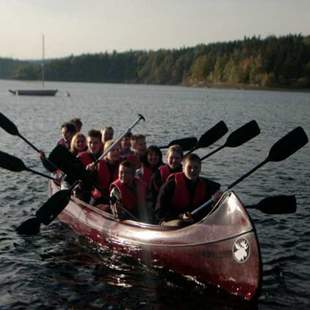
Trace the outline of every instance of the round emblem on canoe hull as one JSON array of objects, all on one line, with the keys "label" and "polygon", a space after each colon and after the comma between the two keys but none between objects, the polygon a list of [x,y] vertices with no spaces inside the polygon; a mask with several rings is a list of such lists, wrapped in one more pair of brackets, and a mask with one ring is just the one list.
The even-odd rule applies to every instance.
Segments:
[{"label": "round emblem on canoe hull", "polygon": [[232,252],[234,260],[238,263],[243,263],[247,261],[250,256],[250,245],[247,239],[242,237],[236,240],[235,241],[232,248]]}]

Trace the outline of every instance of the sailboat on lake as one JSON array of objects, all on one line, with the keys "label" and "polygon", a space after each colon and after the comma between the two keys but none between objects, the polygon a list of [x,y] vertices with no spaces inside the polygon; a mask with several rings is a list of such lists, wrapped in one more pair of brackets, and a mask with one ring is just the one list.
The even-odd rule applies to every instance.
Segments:
[{"label": "sailboat on lake", "polygon": [[9,89],[9,92],[15,95],[24,96],[55,96],[58,90],[56,89],[45,89],[44,86],[45,79],[44,68],[45,62],[44,64],[45,52],[45,39],[43,34],[42,39],[42,61],[41,65],[42,81],[42,88],[40,89],[17,89],[15,90]]}]

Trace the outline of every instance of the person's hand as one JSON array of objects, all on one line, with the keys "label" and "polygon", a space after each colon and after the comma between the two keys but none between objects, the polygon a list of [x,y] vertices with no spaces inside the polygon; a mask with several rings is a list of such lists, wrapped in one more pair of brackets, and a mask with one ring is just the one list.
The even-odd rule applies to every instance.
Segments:
[{"label": "person's hand", "polygon": [[187,212],[180,214],[179,217],[183,222],[190,224],[194,222],[194,220],[190,212]]},{"label": "person's hand", "polygon": [[93,161],[93,163],[91,163],[86,166],[86,170],[91,171],[95,171],[96,169],[96,165]]},{"label": "person's hand", "polygon": [[45,160],[46,159],[46,155],[45,155],[44,151],[40,150],[39,155],[39,156],[41,160]]}]

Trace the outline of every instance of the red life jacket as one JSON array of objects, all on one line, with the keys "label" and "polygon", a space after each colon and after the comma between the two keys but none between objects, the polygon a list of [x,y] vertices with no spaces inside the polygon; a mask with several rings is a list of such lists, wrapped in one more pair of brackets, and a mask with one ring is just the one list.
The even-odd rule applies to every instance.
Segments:
[{"label": "red life jacket", "polygon": [[141,166],[141,162],[138,156],[134,153],[131,153],[133,154],[129,154],[127,157],[127,160],[131,162],[136,168],[137,169]]},{"label": "red life jacket", "polygon": [[111,174],[111,170],[110,170],[106,161],[107,160],[99,160],[98,163],[97,170],[98,182],[101,187],[106,189],[109,190],[110,186],[110,184],[118,178],[118,175],[119,163],[116,163],[114,167],[114,170]]},{"label": "red life jacket", "polygon": [[88,151],[84,151],[84,152],[79,153],[77,157],[78,157],[81,162],[82,162],[85,167],[89,164],[95,161],[95,157],[89,152]]},{"label": "red life jacket", "polygon": [[114,187],[116,187],[119,192],[120,192],[121,200],[123,207],[131,212],[136,213],[139,208],[139,203],[144,202],[146,189],[146,186],[144,182],[136,178],[135,179],[135,186],[136,190],[134,191],[128,188],[128,186],[123,184],[119,179],[118,179],[111,184],[110,190]]},{"label": "red life jacket", "polygon": [[167,165],[161,165],[163,166],[159,167],[159,169],[162,181],[162,184],[164,184],[168,178],[171,173],[171,170],[169,166]]},{"label": "red life jacket", "polygon": [[191,196],[189,190],[186,184],[186,178],[183,172],[172,174],[171,178],[174,178],[175,182],[175,188],[174,193],[172,199],[172,204],[171,208],[175,210],[184,211],[188,211],[196,208],[206,201],[206,183],[200,178],[198,179],[198,183],[196,186],[194,195],[191,199]]},{"label": "red life jacket", "polygon": [[[108,196],[110,186],[113,181],[115,181],[118,177],[118,173],[119,163],[115,164],[115,168],[112,174],[111,175],[111,171],[108,166],[107,162],[103,159],[104,160],[99,160],[97,166],[97,176],[98,184],[104,191]],[[92,192],[92,197],[96,199],[102,198],[102,194],[99,190],[95,189]]]},{"label": "red life jacket", "polygon": [[143,172],[142,178],[144,182],[148,188],[150,187],[151,179],[153,174],[153,170],[149,167],[144,165],[142,165],[142,174]]}]

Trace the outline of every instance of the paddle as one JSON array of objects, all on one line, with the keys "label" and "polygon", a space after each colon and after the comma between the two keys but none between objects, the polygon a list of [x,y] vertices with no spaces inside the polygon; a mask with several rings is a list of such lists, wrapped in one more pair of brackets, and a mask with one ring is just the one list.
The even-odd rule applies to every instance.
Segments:
[{"label": "paddle", "polygon": [[199,148],[203,148],[209,146],[218,140],[222,137],[227,133],[228,129],[224,121],[220,121],[214,126],[206,131],[199,139],[198,141],[196,137],[190,137],[178,139],[172,141],[167,145],[158,147],[161,149],[168,148],[173,145],[179,145],[182,147],[183,151],[189,151],[186,155],[194,151]]},{"label": "paddle", "polygon": [[241,127],[232,132],[228,137],[225,143],[221,146],[214,150],[208,154],[201,158],[201,160],[203,160],[214,154],[222,149],[226,147],[237,147],[252,139],[257,136],[260,132],[259,126],[255,120],[252,120]]},{"label": "paddle", "polygon": [[257,204],[255,205],[247,205],[246,208],[249,209],[256,209],[266,214],[284,214],[295,213],[297,208],[295,195],[278,195],[276,196],[266,197]]},{"label": "paddle", "polygon": [[[239,183],[259,168],[266,164],[268,162],[278,162],[283,160],[287,158],[293,154],[298,150],[308,143],[308,137],[304,131],[301,127],[297,127],[279,140],[272,146],[266,159],[264,160],[248,172],[229,185],[226,190],[226,191],[230,189]],[[201,210],[213,204],[213,200],[211,199],[190,213],[192,216],[196,214]],[[272,205],[268,200],[264,202],[264,206],[268,205],[270,208],[270,214],[274,214],[272,212],[278,213],[279,211],[278,207],[275,207],[275,209],[272,209]],[[264,208],[260,209],[265,211],[266,213],[266,207],[262,207]]]},{"label": "paddle", "polygon": [[189,151],[185,156],[191,153],[200,148],[205,148],[211,145],[224,136],[228,131],[228,129],[224,121],[220,121],[214,126],[205,132],[200,138],[195,146],[189,150]]},{"label": "paddle", "polygon": [[94,162],[96,163],[100,160],[104,158],[109,152],[109,151],[113,149],[113,147],[119,143],[125,136],[125,135],[133,129],[141,120],[145,121],[145,119],[143,115],[142,114],[138,114],[138,117],[128,129],[115,140],[113,144],[109,146],[107,150],[104,150],[104,153]]},{"label": "paddle", "polygon": [[168,148],[173,145],[180,145],[184,152],[191,149],[197,145],[198,141],[196,137],[187,137],[185,138],[177,139],[172,141],[167,145],[163,146],[159,146],[160,149],[163,149]]},{"label": "paddle", "polygon": [[16,172],[27,171],[31,172],[37,175],[39,175],[52,180],[56,181],[56,179],[48,175],[46,175],[37,171],[34,170],[26,166],[25,165],[22,160],[16,157],[6,153],[0,151],[0,167],[8,170]]},{"label": "paddle", "polygon": [[48,199],[40,208],[36,213],[35,216],[25,221],[19,226],[15,229],[19,234],[30,235],[34,235],[40,232],[40,227],[41,223],[47,225],[51,223],[57,216],[68,204],[73,190],[77,183],[76,183],[68,189],[61,190],[57,192]]},{"label": "paddle", "polygon": [[[0,111],[0,127],[1,127],[7,132],[12,135],[18,136],[19,137],[23,140],[32,148],[41,155],[41,151],[28,140],[22,135],[19,132],[17,126],[2,113]],[[57,169],[57,168],[53,162],[48,161],[48,162],[53,168]]]},{"label": "paddle", "polygon": [[18,136],[26,142],[29,146],[33,148],[36,152],[41,153],[41,151],[37,148],[29,141],[23,136],[20,134],[15,124],[10,120],[2,113],[0,111],[0,126],[7,132],[12,135]]}]

